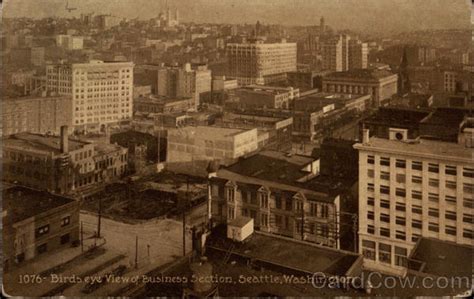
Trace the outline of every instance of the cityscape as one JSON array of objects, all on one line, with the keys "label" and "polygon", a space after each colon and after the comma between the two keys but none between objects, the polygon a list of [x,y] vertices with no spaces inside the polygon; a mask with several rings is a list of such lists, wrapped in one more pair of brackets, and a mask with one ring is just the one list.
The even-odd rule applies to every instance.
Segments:
[{"label": "cityscape", "polygon": [[240,0],[135,0],[5,0],[1,9],[1,110],[2,268],[1,283],[4,297],[168,297],[195,298],[228,297],[402,297],[429,296],[471,297],[474,290],[474,2],[430,0],[313,0]]}]

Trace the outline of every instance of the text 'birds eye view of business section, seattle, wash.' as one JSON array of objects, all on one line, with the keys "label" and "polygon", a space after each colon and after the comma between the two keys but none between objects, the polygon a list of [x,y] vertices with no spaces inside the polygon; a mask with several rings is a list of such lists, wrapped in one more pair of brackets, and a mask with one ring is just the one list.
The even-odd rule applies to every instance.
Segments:
[{"label": "text 'birds eye view of business section, seattle, wash.'", "polygon": [[67,298],[110,297],[212,298],[217,297],[405,297],[428,296],[470,297],[473,293],[474,240],[474,0],[57,0],[5,0],[1,5],[0,106],[2,233],[2,292],[5,297],[58,297]]}]

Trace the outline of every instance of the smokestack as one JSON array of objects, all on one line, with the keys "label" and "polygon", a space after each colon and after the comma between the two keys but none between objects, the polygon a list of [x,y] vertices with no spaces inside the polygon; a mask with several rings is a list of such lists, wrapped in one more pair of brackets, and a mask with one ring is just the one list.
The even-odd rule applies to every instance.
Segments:
[{"label": "smokestack", "polygon": [[365,144],[369,143],[369,129],[363,129],[362,143]]},{"label": "smokestack", "polygon": [[61,126],[60,133],[61,131],[60,149],[61,153],[66,153],[69,151],[68,144],[68,126],[64,125],[65,126]]}]

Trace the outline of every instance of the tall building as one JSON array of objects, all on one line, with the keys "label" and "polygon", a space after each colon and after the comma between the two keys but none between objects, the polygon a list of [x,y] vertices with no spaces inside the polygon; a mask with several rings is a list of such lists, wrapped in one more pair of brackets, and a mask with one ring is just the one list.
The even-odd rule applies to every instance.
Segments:
[{"label": "tall building", "polygon": [[[408,139],[408,129],[390,128],[389,138],[369,137],[369,132],[365,129],[362,143],[353,146],[359,150],[359,250],[364,256],[364,267],[375,270],[405,275],[407,268],[407,259],[416,246],[418,239],[427,238],[472,246],[474,238],[474,163],[472,159],[473,145],[473,126],[464,120],[456,126],[460,132],[457,143],[431,139]],[[446,120],[438,120],[440,125],[446,125]]]},{"label": "tall building", "polygon": [[343,50],[342,41],[340,37],[335,37],[337,38],[332,38],[324,41],[321,45],[322,59],[322,66],[323,70],[338,71],[344,71],[343,64]]},{"label": "tall building", "polygon": [[79,36],[65,35],[57,35],[56,38],[56,45],[65,49],[70,50],[79,50],[83,49],[83,37]]},{"label": "tall building", "polygon": [[163,66],[158,69],[157,74],[157,95],[173,98],[193,98],[195,101],[195,106],[197,107],[203,94],[211,91],[212,87],[212,77],[211,70],[208,69],[206,65],[197,65],[191,68],[191,64],[187,63],[182,66]]},{"label": "tall building", "polygon": [[11,51],[11,56],[12,64],[24,67],[37,66],[44,66],[45,60],[45,51],[44,47],[26,47],[24,48],[16,48]]},{"label": "tall building", "polygon": [[240,85],[259,84],[265,84],[286,79],[286,73],[296,71],[297,69],[297,50],[296,43],[264,43],[260,40],[253,40],[255,41],[244,43],[231,43],[227,44],[228,67],[226,76],[232,78],[237,79]]},{"label": "tall building", "polygon": [[345,71],[355,69],[363,69],[367,68],[368,60],[368,47],[367,43],[363,43],[357,39],[352,39],[349,35],[345,34],[344,35],[334,36],[323,40],[321,45],[322,55],[322,67],[324,70],[339,71]]},{"label": "tall building", "polygon": [[62,65],[51,65],[47,66],[47,87],[49,91],[54,92],[60,95],[67,95],[72,96],[72,123],[76,130],[89,130],[93,131],[104,130],[107,125],[117,123],[131,119],[133,111],[132,107],[133,103],[133,72],[134,64],[131,62],[114,62],[92,61],[89,63]]},{"label": "tall building", "polygon": [[411,85],[409,77],[408,68],[407,50],[405,49],[404,48],[403,54],[399,68],[398,77],[398,92],[400,95],[404,95],[410,92],[411,92]]},{"label": "tall building", "polygon": [[348,69],[366,69],[368,66],[368,47],[367,43],[362,43],[361,41],[357,40],[350,40],[349,43],[349,52],[348,61],[349,59]]}]

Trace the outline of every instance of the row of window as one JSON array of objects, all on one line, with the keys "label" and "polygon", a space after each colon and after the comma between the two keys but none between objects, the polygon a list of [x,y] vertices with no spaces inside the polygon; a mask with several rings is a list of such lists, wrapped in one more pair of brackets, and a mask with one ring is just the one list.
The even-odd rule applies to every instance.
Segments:
[{"label": "row of window", "polygon": [[[445,165],[445,174],[452,175],[457,175],[457,166]],[[463,167],[463,176],[465,177],[474,178],[474,168],[467,167]],[[428,163],[428,172],[439,173],[439,164],[433,163]],[[413,170],[418,170],[423,171],[423,163],[418,161],[412,161],[411,166]],[[406,168],[406,160],[400,159],[396,159],[395,164],[396,168]],[[390,158],[386,157],[380,157],[380,165],[385,166],[390,166]],[[373,155],[369,155],[367,159],[367,164],[375,164],[375,158]]]},{"label": "row of window", "polygon": [[[466,183],[463,184],[463,189],[464,193],[474,194],[474,184]],[[390,193],[390,186],[380,185],[380,189],[379,190],[381,194],[385,194],[389,195]],[[395,191],[396,196],[402,197],[406,197],[406,190],[402,188],[396,188]],[[422,192],[417,190],[412,190],[412,197],[416,199],[421,199],[422,195]],[[368,183],[367,186],[367,191],[369,192],[373,192],[375,191],[375,187],[373,183]],[[439,183],[437,180],[433,181],[431,186],[438,185]],[[438,195],[434,193],[429,193],[429,194],[437,197]],[[450,187],[454,187],[453,186],[450,182]]]},{"label": "row of window", "polygon": [[[445,225],[445,233],[448,235],[457,236],[457,228],[454,226]],[[406,241],[406,234],[405,230],[395,230],[395,239]],[[435,222],[428,222],[428,230],[432,232],[439,233],[439,224]],[[470,229],[464,228],[462,237],[469,239],[474,239],[474,231]],[[379,231],[380,236],[383,236],[389,238],[391,237],[391,233],[389,228],[380,228]],[[412,226],[413,228],[421,230],[423,226],[422,221],[416,220],[412,220]],[[367,233],[374,235],[375,233],[375,227],[372,225],[367,225]],[[420,236],[417,234],[413,234],[412,242],[416,242],[416,241]]]},{"label": "row of window", "polygon": [[[457,213],[453,211],[445,211],[445,219],[456,221],[457,219]],[[474,224],[474,216],[470,214],[463,214],[463,223]],[[428,215],[432,217],[439,218],[439,208],[428,208]],[[380,213],[380,221],[383,222],[390,223],[390,214]],[[401,225],[406,225],[406,218],[402,216],[396,216],[396,224]],[[412,212],[416,214],[422,214],[422,206],[412,206]],[[367,211],[367,219],[374,220],[375,216],[374,211]],[[404,205],[402,209],[405,209]],[[381,205],[382,207],[382,202]]]},{"label": "row of window", "polygon": [[[378,246],[378,261],[388,264],[392,264],[392,248],[389,244],[379,243]],[[372,241],[366,240],[362,240],[362,252],[365,258],[376,261],[376,243]],[[402,247],[394,246],[394,255],[395,259],[394,263],[398,266],[407,267],[407,258],[408,250]]]},{"label": "row of window", "polygon": [[[48,224],[46,224],[36,229],[35,237],[38,238],[45,235],[49,233],[50,229],[50,225]],[[66,216],[61,219],[61,227],[64,227],[70,224],[70,216]]]}]

